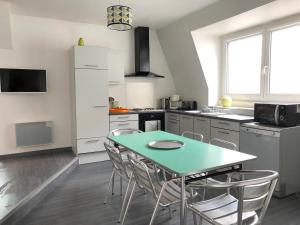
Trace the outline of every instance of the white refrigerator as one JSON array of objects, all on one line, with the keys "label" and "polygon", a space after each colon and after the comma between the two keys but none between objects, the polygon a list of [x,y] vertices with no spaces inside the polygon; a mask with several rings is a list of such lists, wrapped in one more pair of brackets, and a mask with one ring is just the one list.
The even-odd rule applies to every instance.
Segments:
[{"label": "white refrigerator", "polygon": [[73,87],[72,95],[73,99],[73,136],[73,147],[74,151],[79,157],[80,163],[86,163],[105,160],[107,159],[103,143],[104,142],[109,131],[109,115],[108,92],[108,80],[107,57],[107,49],[96,47],[74,47],[74,66],[72,87]]}]

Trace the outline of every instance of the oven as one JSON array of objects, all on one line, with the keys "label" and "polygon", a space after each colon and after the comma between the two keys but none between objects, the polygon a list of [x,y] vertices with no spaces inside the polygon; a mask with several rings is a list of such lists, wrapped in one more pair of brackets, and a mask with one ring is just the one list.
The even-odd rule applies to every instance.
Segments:
[{"label": "oven", "polygon": [[139,113],[139,130],[141,130],[145,132],[150,131],[160,130],[164,131],[165,129],[165,117],[164,112],[142,112],[144,113]]}]

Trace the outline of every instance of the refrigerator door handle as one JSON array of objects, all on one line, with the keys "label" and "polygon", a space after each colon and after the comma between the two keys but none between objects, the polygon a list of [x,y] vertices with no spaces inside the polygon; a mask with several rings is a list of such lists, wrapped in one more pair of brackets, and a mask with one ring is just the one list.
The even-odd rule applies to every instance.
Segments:
[{"label": "refrigerator door handle", "polygon": [[109,106],[101,105],[95,105],[94,108],[105,108]]}]

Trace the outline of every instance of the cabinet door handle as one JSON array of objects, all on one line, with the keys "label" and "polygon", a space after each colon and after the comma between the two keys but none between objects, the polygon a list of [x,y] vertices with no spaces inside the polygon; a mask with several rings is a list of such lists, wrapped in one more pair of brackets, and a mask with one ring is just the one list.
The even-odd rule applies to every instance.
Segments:
[{"label": "cabinet door handle", "polygon": [[99,139],[97,140],[91,140],[85,142],[88,144],[95,143],[101,141]]},{"label": "cabinet door handle", "polygon": [[182,118],[186,119],[190,119],[189,120],[193,118],[182,116]]},{"label": "cabinet door handle", "polygon": [[129,123],[125,123],[121,124],[118,124],[118,126],[127,126],[131,124]]},{"label": "cabinet door handle", "polygon": [[118,119],[126,119],[130,117],[128,116],[122,116],[124,117],[120,116],[119,115]]},{"label": "cabinet door handle", "polygon": [[216,131],[219,133],[229,135],[230,133],[222,131]]},{"label": "cabinet door handle", "polygon": [[99,65],[91,64],[87,64],[83,66],[90,67],[97,68],[98,66]]},{"label": "cabinet door handle", "polygon": [[198,121],[203,122],[207,122],[207,120],[203,119],[195,119]]},{"label": "cabinet door handle", "polygon": [[217,122],[220,124],[229,126],[231,124],[224,122]]},{"label": "cabinet door handle", "polygon": [[104,108],[109,106],[101,105],[95,105],[94,108]]}]

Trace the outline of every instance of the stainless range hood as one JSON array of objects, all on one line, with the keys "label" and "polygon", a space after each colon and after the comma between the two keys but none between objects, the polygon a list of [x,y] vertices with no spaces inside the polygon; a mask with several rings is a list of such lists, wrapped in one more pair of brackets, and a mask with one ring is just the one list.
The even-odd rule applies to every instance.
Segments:
[{"label": "stainless range hood", "polygon": [[160,75],[150,72],[150,61],[149,40],[149,27],[137,27],[134,32],[135,40],[135,73],[125,75],[125,77],[140,77],[159,78],[164,78],[164,76]]}]

